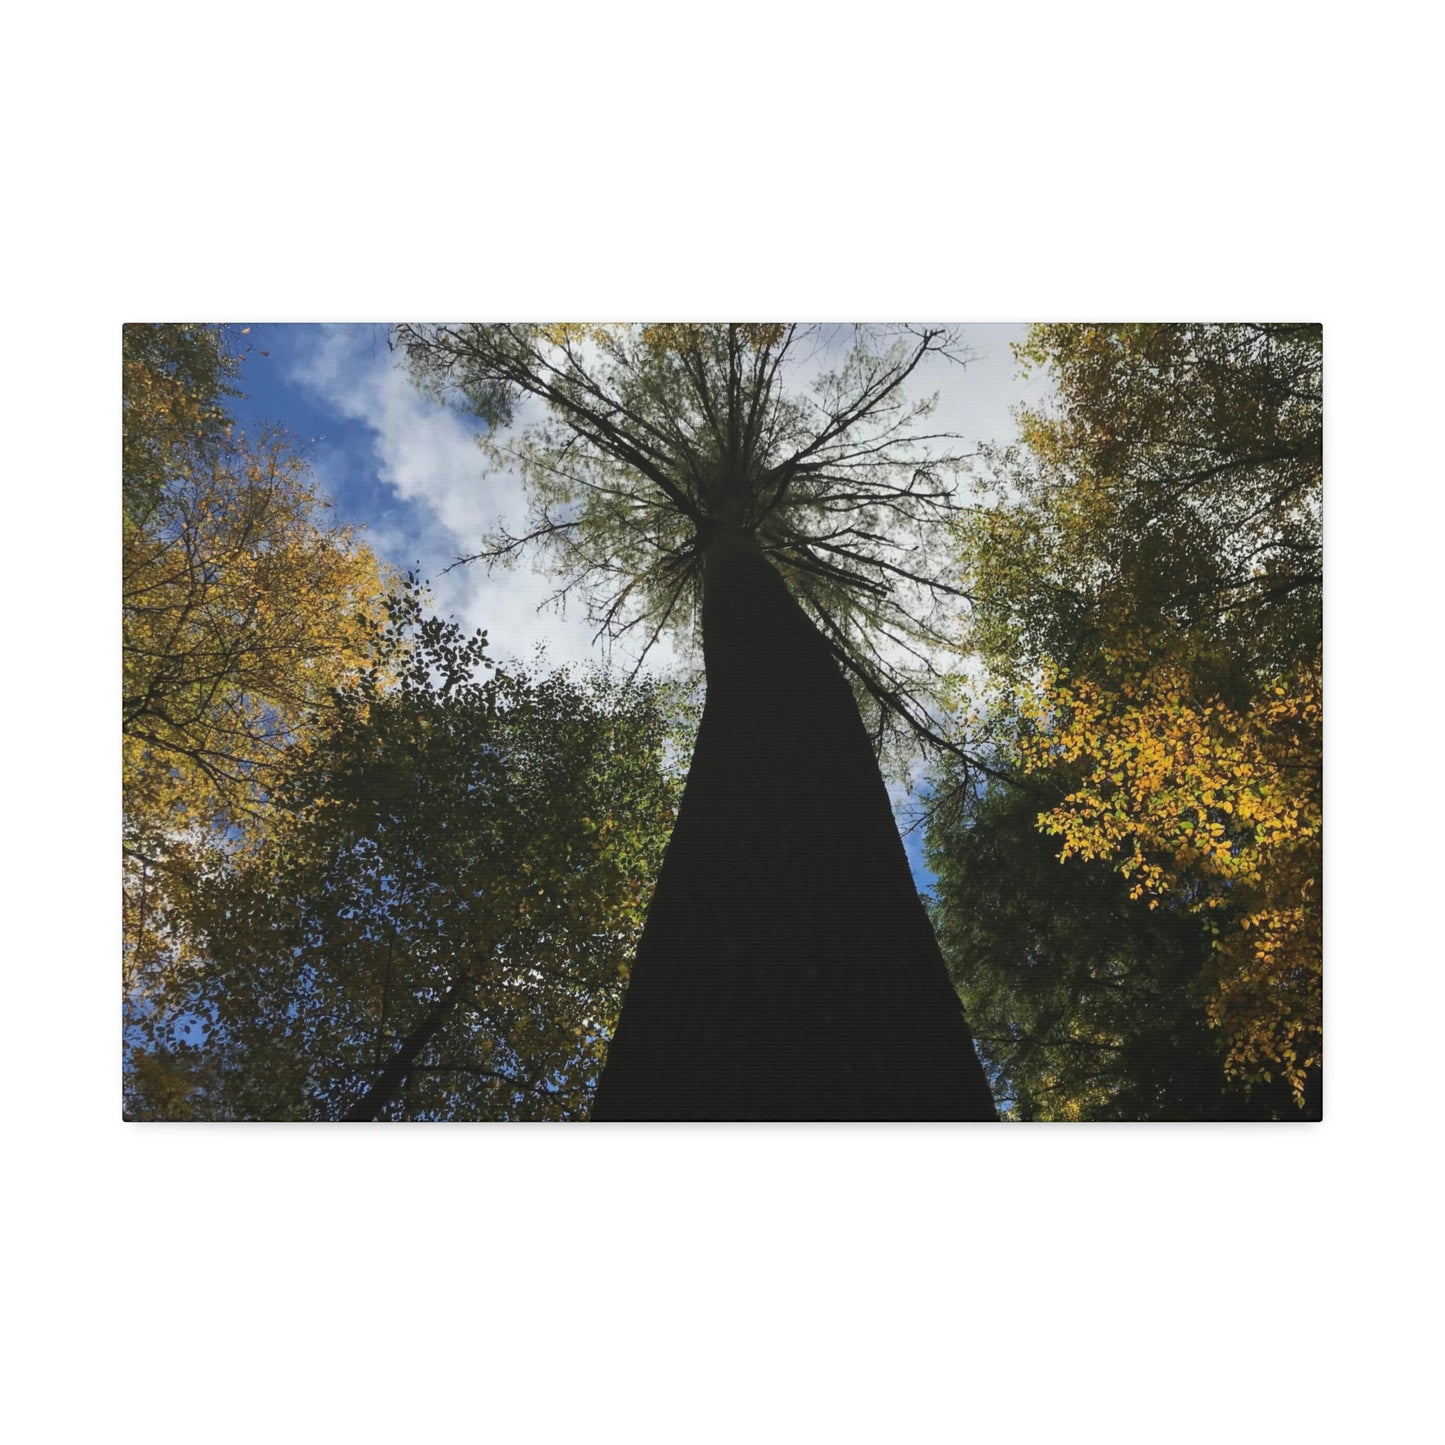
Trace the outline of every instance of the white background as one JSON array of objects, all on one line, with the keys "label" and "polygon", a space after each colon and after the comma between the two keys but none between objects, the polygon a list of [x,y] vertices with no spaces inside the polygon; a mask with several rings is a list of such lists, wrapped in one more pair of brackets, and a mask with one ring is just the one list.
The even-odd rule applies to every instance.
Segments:
[{"label": "white background", "polygon": [[[834,4],[457,6],[419,3],[384,11],[259,2],[210,10],[177,4],[17,11],[9,26],[6,345],[7,901],[8,1414],[16,1440],[374,1441],[500,1437],[524,1441],[1257,1441],[1423,1437],[1438,1336],[1438,928],[1436,655],[1439,516],[1438,52],[1418,6],[1266,4],[856,8]],[[1314,1128],[125,1128],[119,1121],[116,382],[122,321],[235,317],[315,320],[529,316],[1321,320],[1326,324],[1329,743],[1327,1122]]]}]

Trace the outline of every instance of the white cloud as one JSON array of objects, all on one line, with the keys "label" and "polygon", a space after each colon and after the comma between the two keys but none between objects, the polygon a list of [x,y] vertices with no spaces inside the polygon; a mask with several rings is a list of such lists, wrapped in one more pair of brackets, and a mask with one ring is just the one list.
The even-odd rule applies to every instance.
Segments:
[{"label": "white cloud", "polygon": [[[563,611],[546,603],[557,592],[558,580],[526,566],[490,571],[480,562],[444,572],[459,556],[474,554],[501,519],[518,528],[527,515],[522,481],[512,472],[491,470],[476,443],[478,422],[433,404],[417,391],[391,355],[349,329],[340,327],[321,333],[321,340],[295,372],[295,379],[340,414],[363,425],[372,433],[377,478],[408,506],[400,521],[368,528],[368,540],[387,557],[403,567],[419,563],[421,573],[431,581],[437,609],[471,628],[486,628],[494,655],[529,658],[540,643],[551,665],[602,661],[581,598],[569,598]],[[673,659],[672,649],[659,646],[649,658],[649,667],[664,668]],[[632,660],[619,655],[613,661],[630,667]]]}]

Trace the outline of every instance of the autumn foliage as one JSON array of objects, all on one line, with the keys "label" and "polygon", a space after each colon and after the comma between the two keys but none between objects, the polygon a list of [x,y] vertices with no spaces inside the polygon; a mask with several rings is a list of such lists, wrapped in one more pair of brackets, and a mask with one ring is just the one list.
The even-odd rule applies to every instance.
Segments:
[{"label": "autumn foliage", "polygon": [[371,636],[365,660],[273,773],[265,845],[235,854],[191,893],[183,919],[199,966],[164,989],[164,1007],[138,1020],[128,1106],[135,1117],[210,1119],[563,1119],[585,1116],[622,995],[649,893],[676,805],[678,780],[666,748],[678,707],[667,690],[649,683],[623,689],[599,675],[540,674],[495,666],[484,634],[471,635],[427,613],[424,588],[411,577],[398,581]]},{"label": "autumn foliage", "polygon": [[1020,758],[1031,773],[1070,769],[1071,792],[1039,816],[1040,827],[1061,840],[1059,857],[1108,858],[1129,883],[1129,897],[1152,909],[1171,905],[1198,915],[1215,945],[1204,1013],[1228,1038],[1225,1069],[1248,1080],[1279,1074],[1302,1099],[1306,1072],[1318,1063],[1321,1029],[1322,708],[1319,666],[1286,676],[1240,711],[1218,696],[1200,696],[1184,668],[1137,660],[1114,687],[1046,672],[1031,706],[1054,723],[1025,737]]},{"label": "autumn foliage", "polygon": [[238,365],[214,327],[126,327],[123,398],[126,509],[122,521],[122,700],[126,955],[128,973],[140,958],[171,948],[171,912],[212,861],[220,837],[233,847],[260,822],[270,768],[357,659],[357,646],[382,596],[383,572],[369,549],[327,515],[329,508],[291,440],[274,431],[253,444],[231,426],[223,406]]},{"label": "autumn foliage", "polygon": [[336,522],[296,446],[279,431],[248,441],[226,413],[241,370],[216,327],[127,327],[124,363],[123,641],[125,1112],[135,1119],[564,1118],[586,1115],[676,801],[673,738],[686,713],[678,694],[645,681],[625,689],[603,677],[495,666],[482,635],[430,614],[422,582],[389,574],[353,530]]},{"label": "autumn foliage", "polygon": [[[990,737],[1000,769],[1033,799],[1031,811],[1064,868],[1105,865],[1122,881],[1127,907],[1193,920],[1205,949],[1198,967],[1163,990],[1196,1006],[1220,1040],[1221,1088],[1283,1087],[1301,1109],[1316,1090],[1321,1053],[1322,688],[1320,331],[1310,326],[1036,326],[1020,356],[1029,365],[1047,367],[1057,385],[1056,404],[1021,417],[1022,447],[993,455],[982,508],[962,532],[976,607],[972,637],[989,671],[970,691],[974,737]],[[1123,971],[1103,955],[1089,966],[1116,991],[1151,967],[1144,953]],[[939,829],[935,841],[941,872],[979,847],[975,840]],[[975,957],[959,971],[973,976],[1028,966]],[[1140,1015],[1091,1045],[1117,1051]],[[1158,1012],[1160,977],[1138,999]],[[1090,949],[1086,931],[1070,947]]]}]

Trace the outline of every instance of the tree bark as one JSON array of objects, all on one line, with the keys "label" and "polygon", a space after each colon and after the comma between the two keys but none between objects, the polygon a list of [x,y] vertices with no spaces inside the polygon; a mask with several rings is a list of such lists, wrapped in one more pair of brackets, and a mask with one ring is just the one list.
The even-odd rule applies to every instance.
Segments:
[{"label": "tree bark", "polygon": [[751,538],[726,532],[710,542],[705,553],[703,619],[707,698],[688,779],[593,1108],[594,1120],[994,1120],[996,1111],[964,1017],[911,875],[879,769],[852,694],[826,642]]}]

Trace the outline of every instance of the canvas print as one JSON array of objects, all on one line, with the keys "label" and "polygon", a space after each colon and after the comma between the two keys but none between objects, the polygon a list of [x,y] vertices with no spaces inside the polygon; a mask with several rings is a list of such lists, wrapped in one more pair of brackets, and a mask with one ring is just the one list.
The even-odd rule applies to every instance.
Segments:
[{"label": "canvas print", "polygon": [[123,1115],[134,1121],[1309,1121],[1322,1117],[1322,329],[1307,323],[749,323],[127,324],[122,337]]}]

